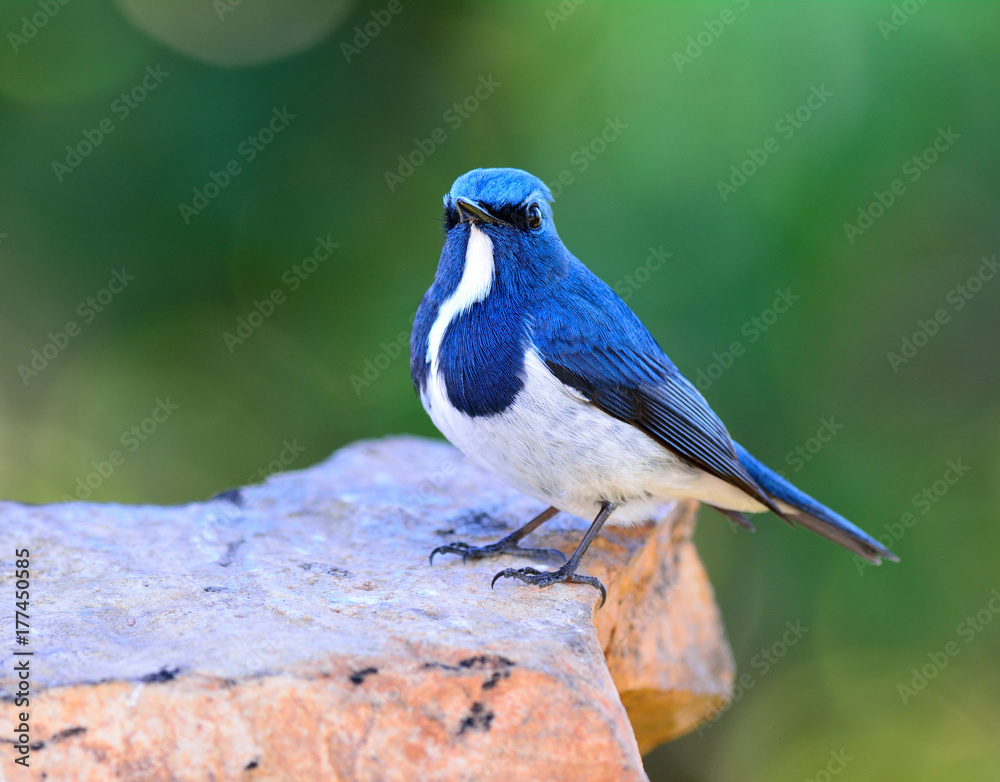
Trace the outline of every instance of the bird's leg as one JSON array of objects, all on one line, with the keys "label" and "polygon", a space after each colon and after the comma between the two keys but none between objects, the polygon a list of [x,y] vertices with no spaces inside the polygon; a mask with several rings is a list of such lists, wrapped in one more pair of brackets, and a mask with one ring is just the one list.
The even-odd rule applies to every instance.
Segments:
[{"label": "bird's leg", "polygon": [[517,569],[508,568],[494,575],[491,588],[500,577],[513,577],[530,584],[543,587],[559,582],[590,584],[601,592],[600,608],[606,601],[607,592],[603,584],[595,577],[577,574],[576,570],[582,557],[616,506],[610,502],[603,502],[600,511],[569,560],[556,571],[540,571],[529,567]]},{"label": "bird's leg", "polygon": [[461,554],[464,562],[470,559],[479,559],[491,557],[506,553],[541,560],[555,558],[565,561],[566,557],[563,553],[555,549],[529,548],[518,546],[519,541],[559,512],[556,507],[549,507],[517,530],[494,543],[479,547],[460,542],[443,545],[436,548],[430,553],[430,562],[433,566],[433,557],[438,554],[449,553]]}]

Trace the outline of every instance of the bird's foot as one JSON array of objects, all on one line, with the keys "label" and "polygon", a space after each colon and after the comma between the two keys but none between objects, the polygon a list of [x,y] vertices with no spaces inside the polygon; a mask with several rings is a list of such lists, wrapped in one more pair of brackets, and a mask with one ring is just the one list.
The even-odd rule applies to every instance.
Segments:
[{"label": "bird's foot", "polygon": [[598,608],[602,607],[606,601],[607,592],[603,584],[596,577],[578,574],[564,565],[556,571],[541,571],[528,567],[518,569],[506,568],[495,575],[491,583],[491,589],[499,578],[516,578],[526,583],[541,587],[545,587],[559,582],[587,584],[599,590],[601,594],[601,602]]},{"label": "bird's foot", "polygon": [[494,543],[483,546],[475,546],[462,542],[451,543],[437,547],[430,553],[430,564],[433,565],[433,559],[435,555],[448,553],[461,554],[464,562],[498,556],[502,554],[510,554],[536,560],[547,560],[554,559],[565,562],[566,558],[562,552],[556,549],[521,547],[518,543],[519,539],[512,536],[508,536]]}]

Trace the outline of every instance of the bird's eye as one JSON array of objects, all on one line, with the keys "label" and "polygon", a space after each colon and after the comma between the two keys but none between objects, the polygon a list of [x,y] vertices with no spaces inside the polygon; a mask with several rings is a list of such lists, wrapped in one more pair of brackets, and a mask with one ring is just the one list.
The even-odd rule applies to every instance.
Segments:
[{"label": "bird's eye", "polygon": [[538,204],[531,204],[527,210],[527,224],[530,229],[538,229],[542,224],[542,212]]}]

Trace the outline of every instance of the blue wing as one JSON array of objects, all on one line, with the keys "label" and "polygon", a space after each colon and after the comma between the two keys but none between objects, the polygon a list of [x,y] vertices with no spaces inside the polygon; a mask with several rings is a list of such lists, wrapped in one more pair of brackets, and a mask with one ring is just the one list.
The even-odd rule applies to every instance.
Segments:
[{"label": "blue wing", "polygon": [[573,258],[568,281],[553,291],[553,298],[541,303],[534,318],[547,320],[543,328],[532,329],[532,337],[543,361],[560,381],[573,388],[606,413],[635,426],[686,461],[735,486],[777,513],[777,507],[739,460],[731,436],[699,392],[678,371],[634,313],[609,287]]},{"label": "blue wing", "polygon": [[[689,463],[741,489],[787,521],[800,524],[877,564],[883,558],[899,561],[891,551],[856,526],[790,484],[738,446],[700,393],[674,366],[639,319],[612,290],[573,257],[566,285],[557,286],[551,299],[540,304],[534,318],[546,320],[544,328],[532,329],[532,338],[546,366],[562,382],[584,395],[590,402],[612,416],[632,424]],[[750,526],[740,513],[735,520]],[[786,510],[778,509],[777,502],[785,503]]]}]

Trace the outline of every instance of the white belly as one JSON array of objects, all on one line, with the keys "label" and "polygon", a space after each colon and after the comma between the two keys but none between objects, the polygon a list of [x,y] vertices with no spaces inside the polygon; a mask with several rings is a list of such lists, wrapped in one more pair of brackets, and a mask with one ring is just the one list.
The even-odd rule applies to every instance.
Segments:
[{"label": "white belly", "polygon": [[[660,508],[673,497],[691,497],[712,501],[705,493],[731,493],[739,505],[750,498],[721,481],[681,462],[674,454],[635,427],[603,413],[553,375],[533,351],[526,358],[524,387],[508,410],[498,415],[470,417],[454,408],[449,402],[441,372],[430,374],[421,402],[439,430],[470,459],[518,489],[564,511],[592,519],[606,500],[619,506],[608,523],[629,524],[656,517]],[[724,501],[719,504],[730,508],[734,502]]]}]

